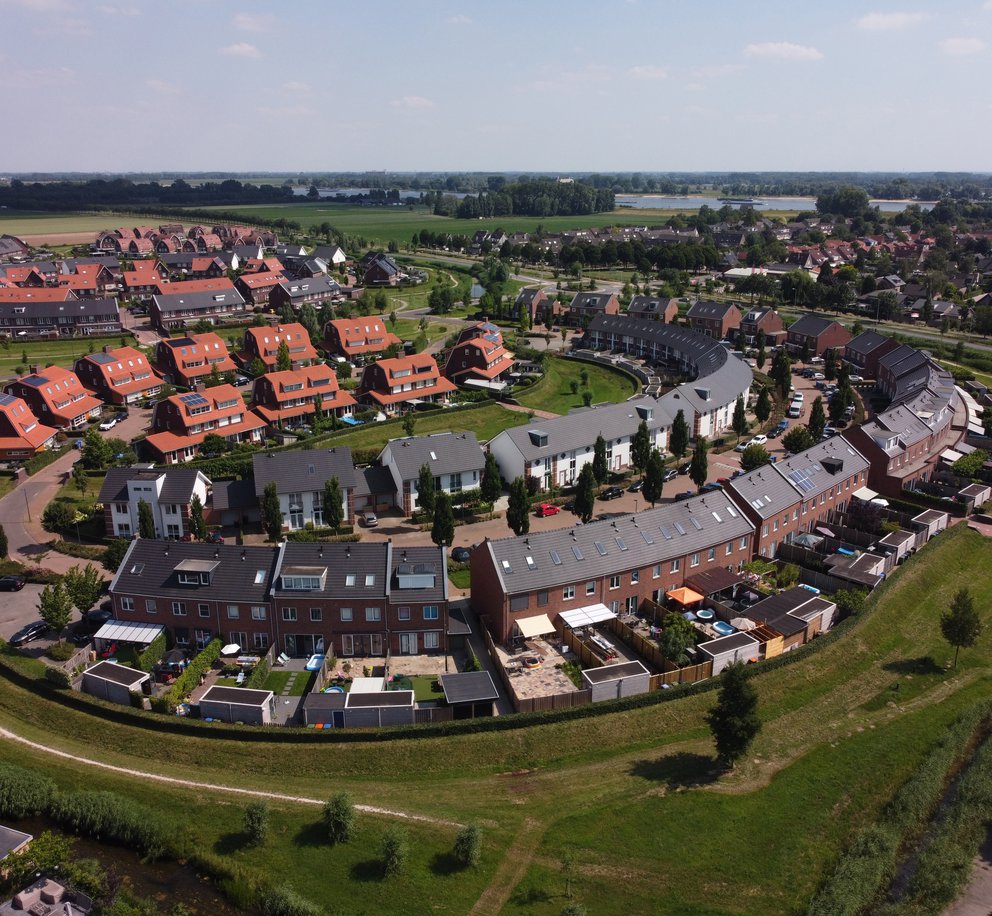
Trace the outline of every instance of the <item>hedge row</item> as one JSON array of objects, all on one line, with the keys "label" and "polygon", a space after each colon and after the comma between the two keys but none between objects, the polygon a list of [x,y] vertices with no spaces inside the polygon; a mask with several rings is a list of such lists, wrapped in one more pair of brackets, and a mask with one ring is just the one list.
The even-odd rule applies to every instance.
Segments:
[{"label": "hedge row", "polygon": [[32,476],[59,459],[66,452],[65,448],[60,449],[50,449],[38,453],[24,463],[25,470],[28,475]]},{"label": "hedge row", "polygon": [[265,682],[269,674],[270,669],[268,661],[263,658],[254,668],[249,676],[245,681],[244,686],[249,689],[260,689]]},{"label": "hedge row", "polygon": [[200,679],[212,666],[220,655],[223,644],[220,638],[216,637],[191,661],[185,670],[162,696],[152,698],[151,703],[153,710],[157,712],[170,714],[174,713],[176,706],[199,685]]},{"label": "hedge row", "polygon": [[943,794],[948,774],[967,751],[976,733],[987,725],[992,714],[992,704],[983,702],[966,711],[949,729],[922,761],[914,773],[883,810],[875,823],[859,831],[839,862],[834,872],[812,900],[807,911],[808,916],[854,916],[869,909],[890,882],[897,868],[900,850],[907,847],[907,840],[921,830]]}]

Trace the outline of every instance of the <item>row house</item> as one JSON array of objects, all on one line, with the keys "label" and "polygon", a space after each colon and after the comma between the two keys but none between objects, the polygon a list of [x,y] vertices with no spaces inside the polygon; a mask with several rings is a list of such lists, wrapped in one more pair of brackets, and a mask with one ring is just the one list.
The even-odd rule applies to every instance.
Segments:
[{"label": "row house", "polygon": [[51,261],[51,272],[45,271],[42,265],[38,263],[14,266],[9,266],[3,269],[3,278],[7,284],[26,289],[38,289],[46,286],[50,280],[54,280],[58,274],[55,264]]},{"label": "row house", "polygon": [[715,340],[727,339],[741,327],[742,314],[737,305],[731,302],[719,302],[707,300],[699,300],[692,305],[685,315],[692,329]]},{"label": "row house", "polygon": [[406,276],[390,256],[382,252],[369,251],[361,260],[356,270],[356,274],[362,277],[362,286],[381,286],[385,285],[396,286]]},{"label": "row house", "polygon": [[110,587],[116,619],[162,624],[179,647],[203,647],[215,636],[261,653],[273,645],[294,658],[324,653],[342,657],[383,657],[387,655],[447,652],[448,594],[445,550],[434,547],[393,548],[392,543],[320,544],[284,543],[273,548],[175,543],[139,539],[133,542]]},{"label": "row house", "polygon": [[632,297],[627,309],[627,314],[632,317],[659,321],[670,325],[677,319],[679,312],[677,299],[670,297],[655,297],[644,295],[637,295]]},{"label": "row house", "polygon": [[135,269],[123,271],[122,284],[123,295],[128,298],[144,299],[160,293],[167,276],[164,272],[160,262],[150,260],[145,262],[135,262]]},{"label": "row house", "polygon": [[254,305],[263,307],[269,305],[271,295],[276,288],[287,279],[282,272],[265,271],[265,272],[244,273],[235,280],[235,285],[246,301]]},{"label": "row house", "polygon": [[214,332],[165,339],[158,342],[156,349],[155,361],[166,380],[173,384],[191,388],[199,381],[212,374],[215,368],[219,374],[234,372],[236,367],[222,338]]},{"label": "row house", "polygon": [[525,288],[520,290],[515,301],[514,314],[519,316],[526,311],[532,327],[542,324],[549,327],[562,312],[561,303],[555,298],[550,298],[543,288]]},{"label": "row house", "polygon": [[284,274],[284,266],[280,258],[276,257],[260,255],[262,256],[247,259],[243,266],[243,272],[246,274]]},{"label": "row house", "polygon": [[[164,336],[202,320],[206,320],[212,323],[227,318],[235,318],[243,316],[247,309],[245,301],[237,290],[226,280],[226,286],[209,291],[160,294],[153,296],[149,312],[152,327]],[[217,281],[189,281],[196,283],[221,284]],[[181,284],[164,284],[166,290]]]},{"label": "row house", "polygon": [[61,367],[51,366],[39,371],[33,367],[31,373],[6,384],[4,391],[22,399],[36,417],[40,418],[44,424],[62,430],[75,430],[81,428],[87,421],[100,415],[103,405],[90,391],[85,388],[76,374]]},{"label": "row house", "polygon": [[832,349],[840,353],[853,336],[837,321],[806,313],[790,326],[787,331],[786,344],[793,356],[801,353],[804,347],[808,349],[811,356],[822,357],[826,351]]},{"label": "row house", "polygon": [[319,528],[326,524],[324,514],[324,489],[327,481],[336,477],[342,496],[343,521],[349,523],[354,519],[356,490],[359,485],[359,477],[354,467],[351,449],[345,446],[326,449],[292,450],[277,454],[270,452],[253,455],[253,477],[256,497],[260,500],[269,484],[275,484],[283,517],[283,527],[292,532],[310,525]]},{"label": "row house", "polygon": [[57,279],[57,285],[62,288],[70,289],[81,298],[95,298],[99,296],[116,296],[119,290],[117,280],[113,272],[101,264],[87,265],[79,264],[73,273],[60,273]]},{"label": "row house", "polygon": [[310,340],[309,333],[301,323],[289,323],[276,326],[252,327],[244,329],[243,350],[239,357],[242,365],[248,367],[257,357],[267,369],[271,370],[276,367],[280,344],[285,343],[288,348],[292,370],[298,369],[318,361],[319,357]]},{"label": "row house", "polygon": [[446,493],[456,498],[464,491],[479,489],[485,464],[485,456],[474,434],[469,432],[458,433],[446,432],[426,436],[395,439],[389,441],[379,456],[378,463],[390,473],[395,488],[396,498],[395,505],[408,517],[419,508],[418,482],[422,467],[427,466],[432,473],[434,491]]},{"label": "row house", "polygon": [[238,270],[243,260],[236,252],[220,252],[204,255],[193,252],[174,252],[161,255],[157,260],[161,267],[161,272],[173,280],[206,279],[218,279],[227,276],[227,270]]},{"label": "row house", "polygon": [[108,537],[130,538],[139,532],[139,508],[142,501],[149,505],[155,525],[155,537],[178,539],[191,537],[191,505],[194,497],[198,497],[202,506],[207,506],[211,490],[211,481],[200,471],[183,468],[157,469],[150,465],[109,469],[97,499],[104,507],[105,530]]},{"label": "row house", "polygon": [[499,327],[489,322],[482,322],[462,331],[457,342],[449,352],[443,374],[457,384],[480,382],[486,384],[499,382],[514,366],[514,354],[504,348],[502,333]]},{"label": "row house", "polygon": [[879,361],[890,352],[900,346],[893,338],[869,330],[862,332],[846,344],[844,350],[844,359],[853,370],[855,374],[859,374],[866,378],[878,379]]},{"label": "row house", "polygon": [[350,361],[370,355],[378,356],[391,346],[399,346],[401,342],[400,338],[388,330],[385,319],[381,316],[334,319],[327,322],[324,328],[324,348],[328,353],[340,356]]},{"label": "row house", "polygon": [[593,291],[591,292],[580,292],[575,295],[569,305],[566,315],[567,322],[571,325],[580,327],[586,324],[598,315],[616,315],[620,313],[620,303],[616,294],[604,291]]},{"label": "row house", "polygon": [[8,234],[0,234],[0,262],[26,257],[30,251],[29,247],[22,240],[15,236]]},{"label": "row house", "polygon": [[258,415],[246,407],[240,392],[232,385],[223,384],[206,390],[174,395],[156,404],[151,423],[151,432],[144,440],[157,459],[164,463],[173,464],[190,460],[198,455],[204,438],[209,434],[218,435],[232,445],[242,442],[257,443],[262,441],[267,423]]},{"label": "row house", "polygon": [[405,408],[414,408],[419,402],[447,403],[456,386],[441,374],[433,356],[427,352],[408,356],[380,360],[364,369],[361,382],[357,392],[359,401],[388,413],[394,413]]},{"label": "row house", "polygon": [[137,402],[161,393],[162,381],[149,364],[146,356],[131,346],[114,348],[107,346],[103,351],[82,357],[75,362],[74,370],[81,381],[99,397],[108,403],[124,405]]},{"label": "row house", "polygon": [[754,526],[723,492],[718,491],[681,502],[668,504],[630,516],[518,537],[484,541],[471,555],[473,606],[484,617],[496,641],[508,643],[520,633],[517,621],[545,614],[552,624],[562,612],[602,604],[614,614],[634,613],[646,597],[663,604],[667,591],[683,586],[687,577],[722,568],[738,569],[752,559]]},{"label": "row house", "polygon": [[842,437],[833,437],[783,461],[761,467],[729,482],[724,486],[728,494],[756,527],[755,554],[773,559],[780,545],[791,543],[798,534],[813,531],[834,509],[844,511],[852,495],[868,483],[869,461]]},{"label": "row house", "polygon": [[340,286],[334,281],[322,276],[291,280],[284,280],[272,290],[269,300],[270,307],[277,312],[288,306],[298,313],[305,304],[317,307],[340,296]]},{"label": "row house", "polygon": [[340,390],[336,374],[328,365],[317,364],[294,370],[268,372],[254,381],[254,408],[272,427],[292,427],[307,423],[316,415],[318,404],[323,415],[345,416],[351,414],[356,402],[349,392]]},{"label": "row house", "polygon": [[0,458],[7,460],[21,460],[30,458],[39,452],[51,448],[55,440],[57,429],[41,424],[23,399],[13,394],[0,394]]},{"label": "row house", "polygon": [[763,332],[767,346],[776,346],[781,344],[785,341],[786,335],[782,319],[776,310],[769,307],[753,307],[742,317],[738,332],[746,344],[755,346],[758,333]]},{"label": "row house", "polygon": [[595,442],[600,434],[606,442],[608,468],[612,471],[620,471],[630,466],[631,441],[642,421],[647,424],[652,448],[666,451],[673,419],[654,398],[644,397],[626,402],[574,410],[565,416],[535,420],[528,426],[519,426],[502,431],[490,441],[488,448],[495,457],[504,480],[511,481],[518,477],[536,477],[544,490],[554,486],[567,486],[575,483],[584,464],[593,462]]},{"label": "row house", "polygon": [[26,291],[18,289],[0,290],[0,335],[18,338],[44,338],[111,335],[120,333],[123,327],[116,299],[100,298],[80,300],[68,289]]}]

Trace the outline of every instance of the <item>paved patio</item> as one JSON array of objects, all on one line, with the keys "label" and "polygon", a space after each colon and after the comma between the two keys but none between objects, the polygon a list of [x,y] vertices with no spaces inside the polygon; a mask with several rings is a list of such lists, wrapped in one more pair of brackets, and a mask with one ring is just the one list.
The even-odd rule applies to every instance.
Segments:
[{"label": "paved patio", "polygon": [[[556,666],[568,661],[577,661],[576,656],[567,647],[555,645],[543,639],[532,639],[522,652],[509,652],[501,646],[496,646],[497,654],[502,665],[509,675],[510,682],[518,698],[524,699],[573,692],[578,689],[568,676]],[[540,664],[535,668],[525,668],[521,661],[526,658],[539,658]]]}]

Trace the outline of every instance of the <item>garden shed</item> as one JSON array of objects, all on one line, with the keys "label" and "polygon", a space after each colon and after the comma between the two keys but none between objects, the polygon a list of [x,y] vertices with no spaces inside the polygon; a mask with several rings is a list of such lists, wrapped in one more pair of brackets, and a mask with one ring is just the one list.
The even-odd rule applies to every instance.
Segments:
[{"label": "garden shed", "polygon": [[591,700],[595,702],[646,693],[650,691],[650,672],[639,660],[630,661],[583,670],[582,679],[586,687],[591,689]]},{"label": "garden shed", "polygon": [[275,699],[272,691],[214,685],[207,690],[198,702],[201,719],[214,719],[230,723],[263,724],[271,724],[275,714]]},{"label": "garden shed", "polygon": [[346,727],[377,727],[391,725],[414,724],[415,695],[413,690],[388,691],[379,693],[357,693],[353,690],[346,695],[344,714],[344,723]]},{"label": "garden shed", "polygon": [[712,676],[716,676],[728,665],[736,663],[745,663],[759,658],[760,648],[759,642],[748,634],[739,632],[715,639],[700,644],[696,647],[708,658],[712,659],[713,665]]},{"label": "garden shed", "polygon": [[487,671],[475,671],[441,675],[439,679],[447,704],[452,707],[454,719],[460,719],[490,716],[494,715],[494,704],[499,695],[491,676]]},{"label": "garden shed", "polygon": [[102,661],[85,671],[82,681],[82,691],[105,700],[123,705],[130,705],[130,693],[141,691],[143,683],[150,682],[150,675],[142,671],[108,661]]}]

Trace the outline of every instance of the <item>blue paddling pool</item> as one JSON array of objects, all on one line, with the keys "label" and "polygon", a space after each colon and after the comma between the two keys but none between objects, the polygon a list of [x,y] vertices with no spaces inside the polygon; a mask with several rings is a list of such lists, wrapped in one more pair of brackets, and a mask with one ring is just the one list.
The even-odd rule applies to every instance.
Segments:
[{"label": "blue paddling pool", "polygon": [[712,624],[713,629],[722,636],[727,636],[737,632],[735,628],[726,622],[718,620]]},{"label": "blue paddling pool", "polygon": [[323,654],[315,654],[309,658],[306,664],[306,670],[311,671],[319,671],[323,664],[326,656]]},{"label": "blue paddling pool", "polygon": [[343,687],[335,685],[331,685],[333,686],[328,687],[323,690],[324,693],[344,693],[345,691]]}]

